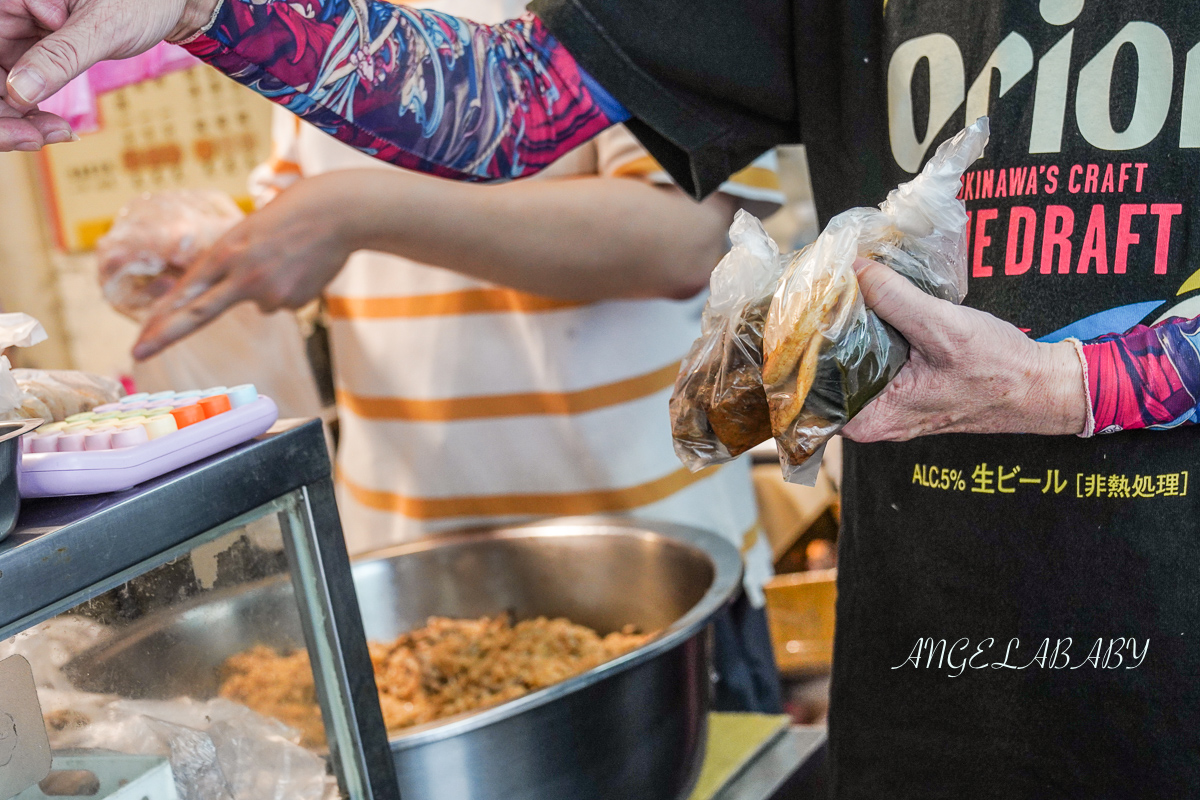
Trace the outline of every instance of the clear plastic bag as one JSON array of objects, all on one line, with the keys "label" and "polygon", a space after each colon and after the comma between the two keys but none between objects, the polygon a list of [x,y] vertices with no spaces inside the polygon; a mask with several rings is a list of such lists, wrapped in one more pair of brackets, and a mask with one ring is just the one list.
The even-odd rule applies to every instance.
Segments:
[{"label": "clear plastic bag", "polygon": [[47,421],[62,421],[74,414],[89,411],[96,406],[117,401],[125,393],[119,381],[99,375],[77,371],[55,370],[16,369],[10,372],[20,392],[17,406],[2,416],[8,418],[40,418]]},{"label": "clear plastic bag", "polygon": [[[73,414],[90,410],[97,405],[117,400],[124,392],[118,381],[89,373],[59,370],[13,369],[7,357],[0,354],[0,420],[39,418],[48,421],[60,421]],[[47,335],[43,327],[35,318],[23,313],[0,314],[0,353],[11,347],[29,347],[45,340]]]},{"label": "clear plastic bag", "polygon": [[[47,338],[47,334],[38,320],[26,314],[20,313],[0,313],[0,354],[9,348],[14,346],[25,347],[36,345]],[[0,419],[9,419],[20,418],[18,410],[22,404],[22,391],[11,369],[11,364],[6,356],[0,355]]]},{"label": "clear plastic bag", "polygon": [[814,244],[792,257],[773,299],[764,331],[763,381],[769,403],[772,431],[778,444],[785,480],[811,484],[823,445],[883,389],[908,360],[908,344],[898,332],[865,307],[852,266],[859,255],[890,266],[927,293],[958,304],[966,294],[966,211],[958,196],[963,172],[981,155],[988,139],[988,119],[982,118],[942,145],[917,177],[893,190],[879,208],[853,208],[833,218]]},{"label": "clear plastic bag", "polygon": [[331,800],[338,796],[336,781],[328,772],[326,759],[301,745],[299,733],[280,722],[222,697],[205,700],[182,697],[166,700],[136,700],[75,690],[62,668],[85,651],[113,638],[113,629],[82,617],[64,614],[0,642],[0,660],[18,653],[28,659],[38,680],[38,695],[54,750],[97,750],[166,757],[170,761],[180,800]]},{"label": "clear plastic bag", "polygon": [[179,190],[167,192],[141,195],[122,208],[111,230],[98,242],[99,279],[105,299],[117,310],[139,322],[143,320],[150,306],[170,289],[196,257],[213,244],[245,216],[229,195],[213,190]]},{"label": "clear plastic bag", "polygon": [[51,735],[55,749],[104,749],[127,753],[166,756],[170,761],[180,800],[320,800],[336,793],[336,785],[323,758],[301,746],[297,734],[286,726],[235,703],[219,698],[202,701],[182,697],[163,701],[119,700],[83,692],[42,692],[44,710],[70,709],[76,719],[75,724]]},{"label": "clear plastic bag", "polygon": [[711,293],[702,316],[702,331],[682,363],[670,403],[670,410],[675,451],[683,463],[693,471],[733,459],[771,436],[767,399],[762,382],[762,337],[767,311],[784,267],[777,245],[754,216],[739,210],[730,230],[731,249],[714,270],[710,280]]}]

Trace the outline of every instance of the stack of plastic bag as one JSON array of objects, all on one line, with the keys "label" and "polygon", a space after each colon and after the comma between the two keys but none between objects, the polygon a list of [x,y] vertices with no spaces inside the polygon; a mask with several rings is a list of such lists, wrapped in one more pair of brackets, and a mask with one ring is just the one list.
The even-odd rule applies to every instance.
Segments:
[{"label": "stack of plastic bag", "polygon": [[[692,470],[728,460],[772,434],[777,443],[786,480],[813,485],[824,444],[884,389],[908,360],[908,343],[864,304],[852,266],[859,256],[890,266],[927,293],[958,304],[966,294],[966,211],[958,196],[963,172],[981,155],[988,138],[988,120],[983,117],[940,147],[918,177],[892,191],[879,208],[854,208],[833,218],[816,241],[781,264],[774,244],[763,230],[739,216],[731,232],[735,247],[716,272],[700,338],[683,364],[671,406],[676,451]],[[765,276],[778,274],[761,334],[754,323],[764,300],[750,296],[762,291]],[[736,426],[722,426],[723,419],[737,419]]]}]

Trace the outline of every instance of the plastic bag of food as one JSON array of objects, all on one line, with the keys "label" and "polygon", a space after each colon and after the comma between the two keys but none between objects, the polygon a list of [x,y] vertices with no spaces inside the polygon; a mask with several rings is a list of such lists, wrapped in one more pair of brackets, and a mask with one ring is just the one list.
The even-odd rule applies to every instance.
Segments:
[{"label": "plastic bag of food", "polygon": [[908,344],[898,332],[865,307],[852,266],[859,255],[890,266],[928,294],[957,303],[966,294],[966,211],[958,196],[963,172],[981,155],[988,138],[988,119],[982,118],[942,145],[917,177],[893,190],[879,208],[853,208],[833,218],[814,244],[792,258],[772,301],[764,331],[763,381],[769,404],[772,432],[777,441],[786,480],[812,484],[823,445],[881,391],[908,360]]},{"label": "plastic bag of food", "polygon": [[[46,339],[47,335],[41,323],[30,315],[19,313],[0,314],[0,354],[10,347],[26,347],[35,345]],[[0,356],[0,419],[12,419],[21,417],[15,412],[22,404],[22,391],[12,371],[10,362],[5,355]]]},{"label": "plastic bag of food", "polygon": [[[254,383],[262,393],[275,399],[284,417],[319,416],[323,408],[295,314],[287,310],[266,314],[251,304],[239,304],[191,335],[148,360],[136,363],[131,370],[139,388],[150,392],[176,388]],[[231,197],[210,189],[141,195],[122,209],[111,231],[98,243],[99,279],[105,297],[117,311],[143,323],[152,305],[170,290],[196,258],[245,217]]]},{"label": "plastic bag of food", "polygon": [[693,471],[734,458],[772,436],[767,401],[762,382],[762,333],[767,311],[784,266],[777,245],[754,216],[739,210],[730,230],[731,249],[714,270],[710,280],[711,293],[702,316],[702,331],[682,363],[669,405],[676,455]]},{"label": "plastic bag of food", "polygon": [[61,421],[74,414],[89,411],[96,406],[117,401],[125,393],[119,381],[99,375],[77,371],[55,370],[17,369],[10,372],[19,390],[18,405],[0,416],[7,419],[40,418],[49,422]]},{"label": "plastic bag of food", "polygon": [[[72,371],[50,371],[30,369],[12,369],[7,357],[0,354],[0,420],[39,418],[48,421],[60,421],[73,414],[90,410],[97,405],[116,401],[124,393],[119,381],[92,374]],[[0,314],[0,353],[10,347],[26,347],[38,344],[48,338],[44,328],[35,318],[23,313]]]},{"label": "plastic bag of food", "polygon": [[228,195],[214,190],[179,190],[167,192],[141,195],[122,208],[110,232],[98,242],[99,279],[105,299],[122,313],[141,322],[152,304],[169,290],[193,260],[241,220],[245,215]]}]

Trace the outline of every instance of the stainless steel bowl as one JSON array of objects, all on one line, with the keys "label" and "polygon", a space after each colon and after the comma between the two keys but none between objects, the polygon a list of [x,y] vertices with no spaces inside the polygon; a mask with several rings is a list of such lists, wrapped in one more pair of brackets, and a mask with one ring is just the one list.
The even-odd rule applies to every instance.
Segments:
[{"label": "stainless steel bowl", "polygon": [[[457,534],[368,554],[354,562],[354,579],[368,639],[387,640],[424,624],[428,616],[472,617],[508,611],[517,617],[562,616],[605,633],[629,624],[664,633],[640,649],[569,680],[496,707],[413,728],[390,741],[404,800],[675,800],[691,789],[702,761],[710,698],[711,651],[705,626],[739,586],[742,562],[735,546],[714,535],[688,528],[592,519],[570,519],[530,526]],[[243,590],[222,600],[134,625],[123,637],[83,656],[69,672],[81,688],[141,697],[204,696],[216,693],[216,669],[225,658],[258,642],[283,647],[298,641],[299,630],[286,585],[278,582]]]},{"label": "stainless steel bowl", "polygon": [[0,422],[0,540],[5,539],[14,529],[19,515],[20,501],[18,479],[20,452],[20,437],[43,424],[42,419],[23,419],[19,420]]}]

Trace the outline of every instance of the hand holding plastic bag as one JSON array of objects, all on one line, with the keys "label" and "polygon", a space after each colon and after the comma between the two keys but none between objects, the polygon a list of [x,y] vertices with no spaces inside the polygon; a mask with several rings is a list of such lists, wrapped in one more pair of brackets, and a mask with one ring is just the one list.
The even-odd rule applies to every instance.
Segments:
[{"label": "hand holding plastic bag", "polygon": [[117,310],[141,322],[150,306],[170,289],[196,257],[245,217],[239,207],[225,193],[209,190],[181,190],[139,196],[122,209],[109,233],[98,242],[99,278],[104,296]]},{"label": "hand holding plastic bag", "polygon": [[966,211],[958,196],[963,172],[981,155],[988,139],[988,120],[982,118],[941,146],[919,176],[893,190],[879,208],[854,208],[833,218],[815,243],[789,258],[780,259],[777,247],[754,218],[740,211],[730,232],[733,248],[712,275],[712,293],[702,319],[702,333],[683,362],[670,407],[676,453],[691,470],[727,461],[773,435],[777,442],[786,480],[813,485],[824,444],[886,387],[908,359],[908,344],[898,332],[865,307],[852,266],[857,258],[868,258],[890,266],[928,294],[958,304],[966,294]]},{"label": "hand holding plastic bag", "polygon": [[859,256],[890,266],[928,294],[957,303],[966,295],[966,211],[958,196],[963,172],[981,155],[988,138],[988,120],[982,118],[941,146],[917,178],[893,190],[878,209],[855,208],[833,218],[815,243],[792,259],[773,299],[764,331],[763,380],[769,403],[772,431],[778,443],[785,479],[802,482],[815,478],[815,470],[801,468],[900,371],[908,357],[908,342],[864,305],[852,267]]}]

